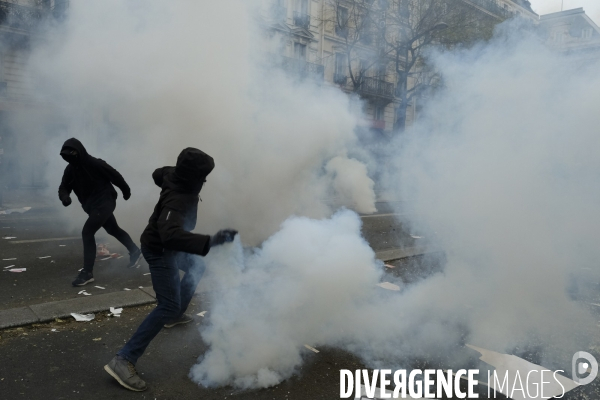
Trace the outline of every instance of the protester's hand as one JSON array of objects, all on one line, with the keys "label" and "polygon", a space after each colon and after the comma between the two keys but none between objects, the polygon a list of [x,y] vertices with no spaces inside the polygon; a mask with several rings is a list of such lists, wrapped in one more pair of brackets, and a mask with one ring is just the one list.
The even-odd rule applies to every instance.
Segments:
[{"label": "protester's hand", "polygon": [[71,198],[69,196],[62,198],[62,203],[65,207],[69,206],[72,202]]},{"label": "protester's hand", "polygon": [[218,231],[214,236],[211,237],[210,244],[211,247],[221,245],[227,242],[231,242],[233,241],[235,236],[238,232],[236,230],[228,229]]},{"label": "protester's hand", "polygon": [[124,200],[126,200],[126,201],[131,197],[131,193],[129,190],[128,192],[124,192],[123,195]]}]

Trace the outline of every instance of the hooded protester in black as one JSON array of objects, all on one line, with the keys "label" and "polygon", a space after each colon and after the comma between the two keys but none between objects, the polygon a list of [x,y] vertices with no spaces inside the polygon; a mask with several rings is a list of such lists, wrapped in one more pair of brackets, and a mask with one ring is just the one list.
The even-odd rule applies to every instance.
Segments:
[{"label": "hooded protester in black", "polygon": [[[146,383],[136,374],[134,366],[151,341],[163,327],[169,328],[179,324],[189,323],[194,319],[185,313],[204,271],[204,264],[201,258],[193,255],[205,256],[212,247],[234,240],[237,230],[222,230],[213,236],[191,233],[196,224],[199,195],[207,176],[215,166],[213,158],[196,148],[186,148],[180,153],[175,167],[163,167],[155,170],[152,176],[155,184],[161,188],[160,198],[141,237],[142,252],[149,266],[158,305],[144,320],[134,335],[104,369],[122,385],[130,390],[141,391],[146,389]],[[180,269],[186,273],[180,280]]]},{"label": "hooded protester in black", "polygon": [[122,192],[125,200],[129,199],[131,195],[130,189],[121,174],[103,160],[90,156],[81,142],[74,138],[66,140],[59,154],[68,162],[58,192],[59,198],[65,207],[71,204],[70,192],[74,191],[84,210],[89,216],[82,230],[82,234],[84,249],[84,262],[83,269],[72,285],[77,286],[82,286],[94,280],[92,274],[96,251],[95,233],[102,227],[126,247],[130,254],[130,267],[135,265],[141,256],[141,252],[126,232],[119,227],[113,214],[116,207],[117,193],[113,186],[117,186]]}]

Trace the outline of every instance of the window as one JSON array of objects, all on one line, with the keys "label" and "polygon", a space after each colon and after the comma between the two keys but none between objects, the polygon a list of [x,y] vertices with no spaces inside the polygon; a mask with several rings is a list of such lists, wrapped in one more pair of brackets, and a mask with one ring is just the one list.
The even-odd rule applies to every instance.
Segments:
[{"label": "window", "polygon": [[301,43],[294,43],[294,57],[297,59],[306,60],[306,45],[305,45]]},{"label": "window", "polygon": [[335,30],[337,35],[342,37],[346,37],[348,32],[348,27],[347,29],[348,21],[348,9],[344,7],[338,7],[337,10],[336,22],[336,26]]},{"label": "window", "polygon": [[383,106],[375,106],[374,111],[374,120],[379,121],[380,121],[384,120],[384,113],[385,107]]},{"label": "window", "polygon": [[342,85],[346,84],[347,80],[347,59],[346,54],[342,53],[335,53],[335,58],[334,83]]}]

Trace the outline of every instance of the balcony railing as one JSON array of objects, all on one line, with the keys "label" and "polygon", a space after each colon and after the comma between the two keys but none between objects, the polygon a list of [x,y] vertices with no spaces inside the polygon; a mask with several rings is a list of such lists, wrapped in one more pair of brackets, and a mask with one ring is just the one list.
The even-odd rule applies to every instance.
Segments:
[{"label": "balcony railing", "polygon": [[364,77],[358,89],[358,93],[362,96],[366,97],[371,96],[380,97],[390,99],[394,99],[394,84],[390,82],[380,79],[369,77]]},{"label": "balcony railing", "polygon": [[503,19],[509,19],[513,17],[515,13],[498,5],[497,0],[467,0],[477,6]]},{"label": "balcony railing", "polygon": [[310,15],[304,13],[298,12],[294,12],[293,15],[293,19],[294,25],[307,29],[309,29],[310,25]]},{"label": "balcony railing", "polygon": [[324,66],[319,64],[311,63],[304,60],[291,58],[287,57],[281,57],[281,67],[288,72],[302,79],[307,78],[315,79],[320,81],[324,80]]},{"label": "balcony railing", "polygon": [[40,21],[42,17],[42,10],[32,7],[22,6],[4,1],[0,1],[0,24],[4,25],[8,25],[14,28],[23,29],[30,29]]}]

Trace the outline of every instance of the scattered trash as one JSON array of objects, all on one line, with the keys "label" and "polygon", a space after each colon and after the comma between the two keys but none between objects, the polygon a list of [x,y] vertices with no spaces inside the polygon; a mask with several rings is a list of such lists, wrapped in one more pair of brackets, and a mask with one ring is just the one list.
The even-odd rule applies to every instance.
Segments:
[{"label": "scattered trash", "polygon": [[93,286],[100,289],[103,289],[104,291],[105,287],[97,286]]},{"label": "scattered trash", "polygon": [[95,341],[99,341],[102,339],[100,338],[94,338],[91,340]]},{"label": "scattered trash", "polygon": [[132,289],[126,288],[124,288],[125,291],[129,291]]},{"label": "scattered trash", "polygon": [[123,258],[123,256],[119,256],[119,257],[116,258],[118,259]]},{"label": "scattered trash", "polygon": [[152,273],[148,272],[150,273],[145,273],[142,275],[149,275]]},{"label": "scattered trash", "polygon": [[82,294],[88,296],[92,294],[90,293],[89,293],[85,290],[83,290],[77,293],[81,295]]},{"label": "scattered trash", "polygon": [[82,268],[78,270],[78,272],[83,270],[83,268]]},{"label": "scattered trash", "polygon": [[112,257],[105,257],[107,258],[102,258],[101,261],[104,261],[109,259]]},{"label": "scattered trash", "polygon": [[59,247],[66,247],[66,245],[59,245]]},{"label": "scattered trash", "polygon": [[420,239],[424,238],[422,236],[410,235],[412,238],[416,239]]},{"label": "scattered trash", "polygon": [[50,256],[40,256],[42,257],[38,257],[38,259],[44,259],[52,257]]},{"label": "scattered trash", "polygon": [[396,267],[396,266],[389,264],[384,264],[384,267],[392,269]]},{"label": "scattered trash", "polygon": [[55,263],[55,261],[53,260],[51,260],[51,263]]},{"label": "scattered trash", "polygon": [[72,315],[74,317],[76,321],[81,322],[87,322],[92,320],[96,317],[95,316],[92,312],[92,314],[85,314],[71,313],[71,317]]},{"label": "scattered trash", "polygon": [[112,253],[110,256],[110,258],[121,258],[123,257],[119,255],[121,254],[116,253]]},{"label": "scattered trash", "polygon": [[0,215],[6,215],[14,213],[21,213],[21,214],[30,210],[32,208],[30,207],[22,207],[24,208],[13,209],[9,209],[1,211],[0,210]]},{"label": "scattered trash", "polygon": [[118,308],[110,307],[110,313],[107,315],[110,316],[120,317],[122,312],[123,308]]},{"label": "scattered trash", "polygon": [[320,351],[310,346],[305,344],[304,347],[316,353],[320,353],[318,352]]},{"label": "scattered trash", "polygon": [[[546,370],[544,367],[531,363],[517,356],[499,353],[467,344],[467,347],[480,353],[481,355],[480,360],[494,367],[498,376],[506,377],[509,383],[504,390],[503,386],[496,390],[509,397],[509,389],[514,381],[515,385],[518,377],[521,382],[521,377],[526,376],[532,371]],[[550,398],[558,396],[567,392],[579,386],[576,382],[564,376],[554,373],[554,380],[544,381],[544,391],[546,398]],[[529,398],[518,392],[526,393],[522,388],[515,392],[513,384],[512,399],[519,400]],[[537,389],[533,380],[528,382],[524,385],[528,392]],[[485,381],[480,381],[480,383],[485,383]]]},{"label": "scattered trash", "polygon": [[201,317],[204,317],[207,311],[203,311],[197,314],[197,315]]},{"label": "scattered trash", "polygon": [[140,289],[143,289],[143,286],[139,286]]},{"label": "scattered trash", "polygon": [[10,269],[7,271],[12,272],[17,272],[15,273],[25,272],[26,270],[26,268],[13,268],[15,269]]},{"label": "scattered trash", "polygon": [[8,261],[17,260],[17,258],[6,258],[8,259],[3,259],[3,261]]},{"label": "scattered trash", "polygon": [[396,285],[389,282],[383,282],[376,285],[384,289],[389,290],[396,291],[400,291],[400,287]]},{"label": "scattered trash", "polygon": [[52,332],[57,332],[57,329],[51,329]]},{"label": "scattered trash", "polygon": [[14,239],[18,237],[5,236],[1,238],[6,239]]},{"label": "scattered trash", "polygon": [[98,245],[97,246],[97,252],[96,256],[99,257],[105,257],[110,255],[111,254],[107,247],[109,245],[107,244],[100,244]]},{"label": "scattered trash", "polygon": [[14,267],[16,265],[11,265],[3,268],[5,268],[5,269]]}]

